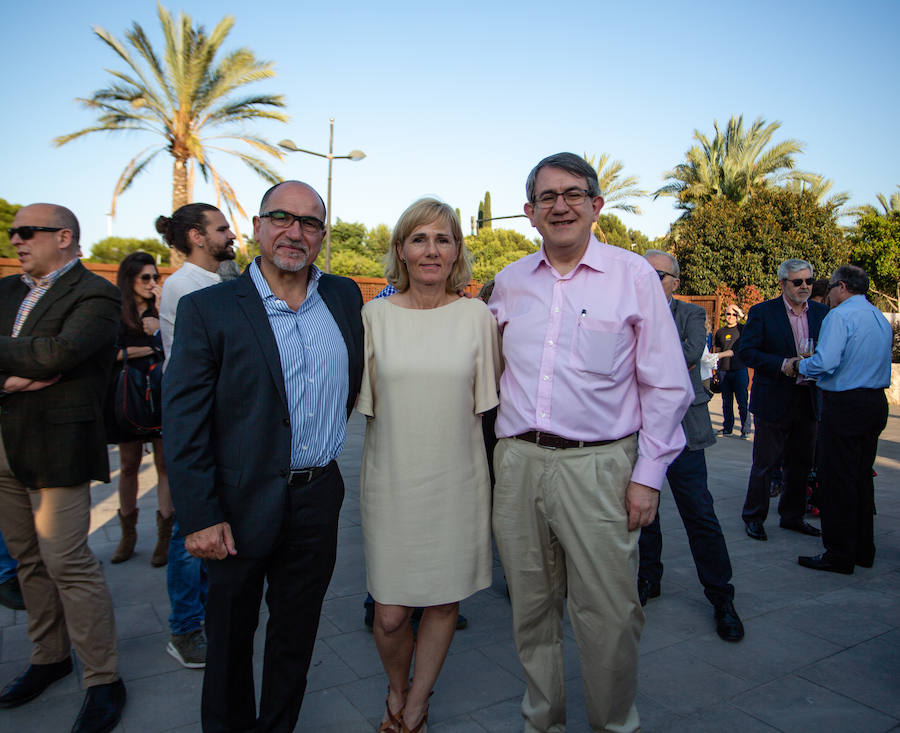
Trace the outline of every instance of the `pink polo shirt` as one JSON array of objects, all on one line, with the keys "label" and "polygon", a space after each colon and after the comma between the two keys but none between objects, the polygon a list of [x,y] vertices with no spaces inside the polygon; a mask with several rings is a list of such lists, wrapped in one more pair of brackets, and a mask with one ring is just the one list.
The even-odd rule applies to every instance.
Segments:
[{"label": "pink polo shirt", "polygon": [[550,264],[543,249],[504,268],[497,276],[489,306],[500,326],[505,367],[501,379],[501,397],[496,427],[497,437],[510,437],[532,430],[550,432],[574,440],[594,441],[618,439],[639,431],[639,456],[631,480],[659,489],[667,468],[686,445],[681,421],[694,396],[676,327],[656,272],[642,256],[598,242],[593,234],[581,262],[567,275],[560,275]]}]

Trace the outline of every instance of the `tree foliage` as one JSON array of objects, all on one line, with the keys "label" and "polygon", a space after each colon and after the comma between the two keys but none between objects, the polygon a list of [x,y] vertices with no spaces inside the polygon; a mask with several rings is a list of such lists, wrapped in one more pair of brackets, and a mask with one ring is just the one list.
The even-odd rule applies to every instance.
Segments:
[{"label": "tree foliage", "polygon": [[604,207],[608,209],[617,209],[635,214],[642,214],[641,210],[638,205],[633,203],[631,199],[647,197],[648,191],[638,188],[639,180],[636,176],[620,177],[624,164],[620,161],[611,161],[608,153],[600,153],[595,166],[595,156],[584,153],[583,157],[588,164],[596,168],[601,192],[604,199]]},{"label": "tree foliage", "polygon": [[159,239],[155,238],[142,239],[117,237],[107,237],[93,244],[90,250],[90,256],[85,259],[90,262],[113,264],[118,264],[128,255],[137,251],[143,251],[152,255],[160,265],[170,265],[170,248]]},{"label": "tree foliage", "polygon": [[349,276],[374,277],[382,277],[384,270],[383,258],[390,246],[390,229],[385,225],[381,224],[370,230],[363,224],[358,222],[345,222],[340,219],[333,225],[331,236],[331,273]]},{"label": "tree foliage", "polygon": [[18,204],[13,204],[0,197],[0,257],[16,258],[16,250],[11,244],[7,231],[12,225],[17,212],[22,206]]},{"label": "tree foliage", "polygon": [[711,294],[720,282],[737,292],[747,286],[755,285],[767,297],[773,297],[778,291],[776,272],[779,264],[788,258],[802,258],[812,263],[817,274],[827,274],[847,260],[848,247],[830,209],[817,203],[814,195],[809,192],[799,194],[776,187],[759,190],[742,205],[723,197],[714,198],[696,209],[690,218],[676,222],[667,238],[681,266],[681,292],[688,294]]},{"label": "tree foliage", "polygon": [[651,242],[644,234],[637,230],[629,229],[613,214],[600,214],[593,230],[596,236],[609,244],[642,254],[651,247]]},{"label": "tree foliage", "polygon": [[860,215],[857,221],[855,230],[849,237],[851,246],[850,261],[866,270],[870,279],[870,293],[876,296],[873,300],[881,307],[886,310],[900,311],[900,207],[892,210],[886,207],[886,214],[877,214],[874,210]]},{"label": "tree foliage", "polygon": [[480,230],[483,228],[491,229],[492,225],[491,196],[489,191],[486,191],[484,199],[479,202],[477,222],[477,229]]},{"label": "tree foliage", "polygon": [[479,230],[477,234],[465,237],[465,244],[473,256],[473,276],[476,281],[484,283],[491,279],[504,267],[526,255],[535,252],[540,248],[538,243],[513,230],[499,228],[491,229],[485,228]]},{"label": "tree foliage", "polygon": [[[282,158],[280,150],[266,140],[245,130],[246,123],[263,118],[287,122],[287,115],[280,111],[285,105],[282,95],[246,94],[245,86],[275,76],[271,63],[258,60],[248,48],[237,49],[217,61],[217,55],[235,20],[226,15],[208,35],[203,26],[193,26],[191,17],[181,12],[176,20],[161,4],[157,9],[165,41],[161,56],[152,46],[143,28],[136,22],[125,35],[128,45],[99,26],[93,32],[128,66],[126,71],[108,70],[113,79],[111,85],[77,101],[99,115],[94,125],[53,140],[59,146],[91,133],[103,132],[144,131],[163,138],[160,143],[140,150],[126,166],[114,188],[111,211],[114,215],[116,201],[159,153],[166,152],[173,156],[172,191],[173,210],[192,201],[195,167],[207,181],[211,179],[217,195],[217,207],[224,198],[233,222],[233,210],[247,218],[233,189],[210,162],[210,152],[216,150],[234,155],[269,183],[279,182],[279,177],[257,153]],[[252,152],[230,147],[234,142],[247,146]]]},{"label": "tree foliage", "polygon": [[686,160],[662,175],[669,181],[653,193],[654,198],[664,195],[675,196],[675,206],[689,215],[699,206],[719,198],[735,203],[742,203],[756,193],[776,183],[792,180],[806,181],[812,184],[821,177],[795,170],[795,157],[803,151],[801,142],[790,139],[771,145],[772,137],[782,123],[778,121],[767,124],[760,116],[745,130],[742,116],[731,117],[724,131],[714,122],[714,136],[710,139],[698,130],[694,131],[694,139],[698,142],[685,153]]}]

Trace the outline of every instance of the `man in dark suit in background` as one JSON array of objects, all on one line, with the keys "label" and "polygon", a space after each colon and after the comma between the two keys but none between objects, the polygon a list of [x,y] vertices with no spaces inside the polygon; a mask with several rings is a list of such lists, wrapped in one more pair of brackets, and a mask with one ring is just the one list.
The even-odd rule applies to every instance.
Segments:
[{"label": "man in dark suit in background", "polygon": [[784,488],[778,507],[781,527],[817,537],[821,531],[804,521],[807,477],[814,458],[816,434],[817,397],[815,385],[801,377],[790,376],[793,358],[810,347],[803,341],[818,339],[820,326],[828,310],[823,304],[809,300],[814,281],[812,264],[800,259],[790,259],[780,264],[777,274],[783,295],[751,307],[737,350],[738,354],[754,372],[749,409],[754,416],[753,461],[742,515],[748,536],[757,540],[767,540],[764,524],[769,508],[769,485],[772,471],[784,463]]},{"label": "man in dark suit in background", "polygon": [[[708,489],[705,449],[716,442],[707,407],[710,396],[701,383],[699,364],[706,341],[705,310],[699,306],[674,299],[673,295],[680,283],[680,269],[677,259],[668,253],[658,250],[647,250],[645,257],[658,274],[677,328],[694,393],[694,399],[682,421],[687,446],[668,467],[666,474],[670,489],[685,527],[696,568],[706,596],[713,606],[718,636],[727,641],[740,641],[744,635],[744,628],[733,604],[734,588],[731,582],[732,570],[725,540],[713,506],[713,499]],[[639,543],[638,593],[642,606],[649,598],[659,596],[663,567],[661,560],[662,536],[658,512],[653,522],[642,528]]]},{"label": "man in dark suit in background", "polygon": [[[358,287],[349,279],[323,274],[313,264],[323,241],[325,207],[320,196],[306,184],[290,180],[268,190],[252,223],[261,254],[240,278],[183,296],[178,306],[174,347],[163,380],[163,437],[174,502],[188,551],[207,560],[209,591],[206,622],[208,646],[202,705],[203,731],[292,731],[299,715],[322,604],[335,562],[338,516],[345,488],[335,460],[343,448],[347,420],[359,390],[363,362],[362,299]],[[269,611],[259,712],[257,718],[252,669],[252,648],[264,581],[269,581],[266,598]]]},{"label": "man in dark suit in background", "polygon": [[78,259],[79,222],[69,209],[51,204],[35,204],[19,209],[8,234],[25,273],[0,280],[0,499],[0,527],[11,553],[19,562],[18,574],[28,614],[29,634],[33,646],[29,668],[0,692],[0,707],[13,708],[39,696],[48,685],[72,672],[71,646],[83,664],[83,686],[88,690],[72,733],[110,731],[120,718],[127,694],[117,671],[118,656],[112,601],[99,563],[88,546],[92,479],[110,481],[102,408],[111,368],[120,314],[120,294],[113,285],[86,270]]}]

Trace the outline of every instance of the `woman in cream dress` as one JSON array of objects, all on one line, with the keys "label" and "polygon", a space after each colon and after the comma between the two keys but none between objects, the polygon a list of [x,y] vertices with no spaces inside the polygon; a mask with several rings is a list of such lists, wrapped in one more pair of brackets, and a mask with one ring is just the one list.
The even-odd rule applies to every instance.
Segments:
[{"label": "woman in cream dress", "polygon": [[[424,733],[427,720],[428,700],[454,634],[460,600],[491,585],[490,503],[489,477],[481,428],[481,414],[498,404],[499,354],[496,323],[483,302],[458,296],[471,278],[471,266],[454,209],[435,199],[420,199],[402,214],[393,231],[386,276],[399,292],[364,306],[366,365],[357,409],[368,417],[361,478],[361,508],[369,591],[376,601],[373,635],[390,683],[381,731]],[[416,639],[409,621],[414,607],[425,607]],[[415,658],[415,674],[410,682],[409,671]]]}]

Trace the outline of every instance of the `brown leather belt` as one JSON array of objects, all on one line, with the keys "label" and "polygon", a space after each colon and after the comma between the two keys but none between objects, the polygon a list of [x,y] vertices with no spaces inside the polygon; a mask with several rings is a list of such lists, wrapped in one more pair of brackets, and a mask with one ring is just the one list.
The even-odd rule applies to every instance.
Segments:
[{"label": "brown leather belt", "polygon": [[533,431],[529,431],[519,435],[513,436],[513,438],[533,443],[543,448],[558,449],[593,447],[607,445],[616,442],[620,439],[597,441],[578,441],[565,438],[548,432]]},{"label": "brown leather belt", "polygon": [[288,486],[292,488],[296,487],[305,486],[325,473],[331,466],[331,462],[327,465],[322,467],[315,467],[296,470],[290,470],[288,477]]}]

